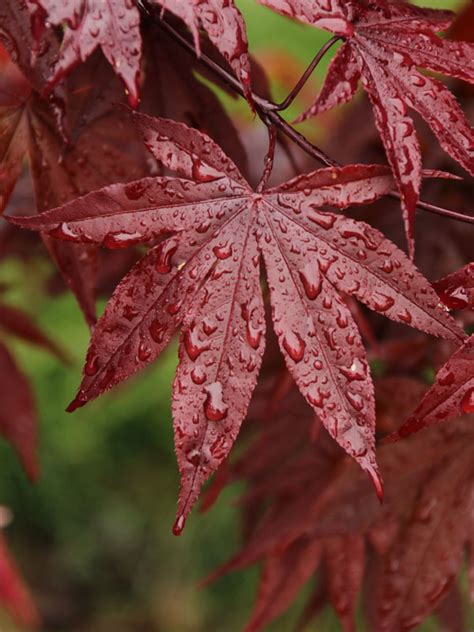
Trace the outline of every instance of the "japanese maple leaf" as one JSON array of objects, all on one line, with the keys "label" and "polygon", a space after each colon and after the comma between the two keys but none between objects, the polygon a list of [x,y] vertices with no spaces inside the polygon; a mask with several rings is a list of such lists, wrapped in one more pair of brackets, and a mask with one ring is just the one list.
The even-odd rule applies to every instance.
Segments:
[{"label": "japanese maple leaf", "polygon": [[[36,204],[39,211],[56,206],[63,201],[118,179],[137,176],[145,171],[143,162],[135,156],[124,156],[117,141],[124,142],[126,137],[131,144],[133,140],[123,126],[116,112],[86,127],[74,146],[66,148],[58,132],[55,111],[50,102],[43,99],[11,60],[5,70],[0,88],[0,212],[4,211],[24,166],[24,158],[28,159],[35,191]],[[96,248],[89,245],[64,244],[45,235],[43,240],[51,256],[58,266],[66,283],[74,292],[89,324],[95,322],[95,260]]]},{"label": "japanese maple leaf", "polygon": [[[261,426],[248,451],[233,468],[240,478],[246,479],[249,489],[241,505],[256,491],[256,499],[262,510],[255,510],[255,496],[245,517],[250,524],[250,534],[239,554],[215,573],[241,568],[257,561],[263,561],[261,579],[254,610],[246,632],[257,632],[290,606],[305,583],[315,577],[319,585],[308,605],[304,620],[314,615],[328,602],[334,607],[344,631],[355,631],[355,616],[360,590],[368,592],[367,608],[368,630],[391,632],[412,629],[435,611],[462,568],[465,546],[471,541],[474,480],[471,449],[472,421],[466,418],[449,432],[442,426],[423,437],[416,437],[393,446],[381,446],[379,460],[386,487],[386,498],[383,506],[374,503],[367,484],[337,447],[330,444],[324,431],[316,442],[307,441],[314,423],[312,411],[298,403],[293,390],[280,404],[279,410],[270,421],[260,419]],[[409,378],[390,378],[377,389],[377,403],[383,406],[395,422],[418,400],[425,387]],[[274,425],[278,428],[282,457],[278,468],[268,469],[273,457],[261,449],[274,433]],[[284,444],[296,425],[302,426],[299,448],[283,456]],[[259,474],[252,465],[258,444],[260,451]]]},{"label": "japanese maple leaf", "polygon": [[0,416],[0,433],[12,446],[20,459],[29,478],[34,481],[38,475],[37,448],[37,427],[38,423],[35,404],[31,387],[27,378],[20,369],[4,344],[0,342],[0,365],[3,377],[0,392],[3,404]]},{"label": "japanese maple leaf", "polygon": [[264,260],[272,304],[274,327],[289,370],[305,397],[322,420],[332,437],[369,473],[381,494],[374,453],[375,418],[372,381],[359,333],[341,293],[353,295],[377,312],[432,334],[452,339],[463,339],[463,332],[439,305],[436,293],[401,251],[370,226],[319,208],[329,205],[340,208],[370,202],[391,190],[394,182],[387,167],[359,165],[315,171],[263,192],[253,191],[233,163],[209,137],[182,124],[137,114],[133,116],[150,152],[167,167],[187,178],[156,177],[109,186],[33,218],[11,218],[14,223],[66,240],[104,245],[113,248],[154,240],[161,235],[173,235],[152,248],[118,286],[93,333],[81,387],[69,410],[79,407],[148,364],[163,350],[177,327],[181,326],[180,361],[175,381],[173,404],[176,446],[182,483],[176,528],[179,532],[204,480],[222,463],[237,435],[258,377],[264,346],[264,309],[260,280],[260,257]]},{"label": "japanese maple leaf", "polygon": [[459,270],[436,282],[433,285],[443,303],[450,309],[469,309],[474,311],[474,262],[471,262]]},{"label": "japanese maple leaf", "polygon": [[141,52],[140,17],[138,9],[133,0],[26,0],[32,15],[33,22],[37,24],[46,21],[50,24],[61,26],[67,25],[58,59],[49,82],[51,87],[55,85],[76,66],[90,57],[97,47],[101,47],[105,56],[125,85],[132,108],[138,104]]},{"label": "japanese maple leaf", "polygon": [[[377,126],[402,197],[405,226],[410,250],[413,255],[413,220],[421,183],[421,152],[413,121],[408,109],[417,111],[428,123],[444,150],[474,176],[474,133],[455,98],[445,86],[432,76],[421,74],[416,67],[421,67],[474,83],[474,47],[472,43],[448,41],[437,36],[435,32],[449,27],[454,15],[443,11],[417,8],[403,2],[369,1],[347,2],[334,0],[330,3],[299,0],[290,3],[277,0],[259,0],[264,4],[280,12],[315,26],[321,26],[342,35],[345,41],[331,63],[326,80],[316,101],[299,120],[319,114],[353,98],[360,79],[371,101]],[[335,15],[336,25],[325,22],[331,15]]]},{"label": "japanese maple leaf", "polygon": [[40,622],[40,616],[34,603],[29,591],[22,578],[16,564],[8,550],[7,544],[3,535],[0,535],[0,603],[7,608],[18,625],[22,627],[34,628],[39,626]]},{"label": "japanese maple leaf", "polygon": [[[473,484],[472,452],[458,444],[458,449],[449,460],[444,460],[442,468],[434,468],[429,479],[419,493],[407,520],[403,525],[389,551],[380,564],[374,583],[375,593],[368,604],[370,629],[385,632],[414,629],[427,618],[452,585],[461,568],[464,557],[464,550],[472,532]],[[470,441],[468,434],[463,440]]]},{"label": "japanese maple leaf", "polygon": [[299,592],[310,579],[314,577],[318,568],[325,569],[324,582],[328,593],[323,595],[321,590],[317,591],[321,608],[326,600],[332,604],[338,615],[344,631],[354,632],[355,612],[365,570],[365,544],[363,536],[349,536],[343,537],[336,536],[318,539],[303,537],[293,543],[283,551],[266,557],[261,575],[257,599],[249,622],[245,628],[245,632],[257,632],[264,629],[274,619],[288,609],[296,598]]},{"label": "japanese maple leaf", "polygon": [[[24,467],[25,471],[31,480],[36,480],[39,470],[37,460],[37,419],[36,408],[30,383],[19,367],[5,344],[0,342],[0,368],[2,376],[0,391],[2,406],[0,413],[0,432],[16,451]],[[26,342],[44,349],[64,360],[65,356],[61,349],[37,327],[27,314],[16,308],[0,303],[0,327],[2,332],[21,339]]]},{"label": "japanese maple leaf", "polygon": [[389,441],[410,435],[422,429],[459,416],[468,413],[474,413],[474,335],[467,339],[461,347],[455,352],[438,373],[435,381],[419,405],[397,432],[387,437]]},{"label": "japanese maple leaf", "polygon": [[251,103],[250,66],[246,29],[243,17],[235,4],[234,0],[190,0],[186,2],[179,0],[152,0],[184,21],[193,35],[197,53],[200,54],[199,28],[205,29],[210,40],[230,64],[241,83],[247,98]]}]

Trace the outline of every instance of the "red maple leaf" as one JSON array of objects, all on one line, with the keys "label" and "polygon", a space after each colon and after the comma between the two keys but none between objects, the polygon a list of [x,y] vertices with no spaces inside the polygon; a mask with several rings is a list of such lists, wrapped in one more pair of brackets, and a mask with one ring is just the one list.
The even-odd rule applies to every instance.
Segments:
[{"label": "red maple leaf", "polygon": [[182,19],[189,28],[193,35],[196,51],[200,53],[199,29],[204,28],[210,40],[216,47],[232,67],[244,89],[247,98],[251,103],[250,66],[246,29],[244,19],[235,4],[234,0],[193,0],[186,2],[179,0],[151,0]]},{"label": "red maple leaf", "polygon": [[471,262],[459,270],[434,283],[434,287],[443,303],[450,309],[469,309],[474,311],[474,262]]},{"label": "red maple leaf", "polygon": [[41,24],[45,22],[60,26],[67,25],[59,55],[49,82],[50,87],[55,85],[76,66],[88,59],[97,47],[101,48],[105,56],[125,85],[131,106],[138,105],[140,66],[142,49],[140,31],[140,17],[137,5],[129,0],[106,0],[99,2],[87,0],[27,0],[37,36],[41,36]]},{"label": "red maple leaf", "polygon": [[[0,212],[3,212],[24,166],[24,158],[28,159],[34,185],[37,210],[41,211],[56,206],[61,202],[118,179],[137,176],[144,172],[143,163],[134,156],[124,157],[119,145],[126,137],[132,140],[116,112],[83,130],[81,136],[74,146],[66,147],[57,128],[57,113],[53,103],[40,97],[31,84],[11,60],[4,69],[0,86]],[[67,284],[74,292],[89,324],[95,322],[95,299],[94,295],[96,264],[96,248],[89,245],[63,244],[44,235],[43,240],[51,256],[58,266]],[[32,78],[40,89],[41,80],[34,74]],[[75,99],[73,94],[68,104],[73,108]],[[20,18],[12,23],[21,24]]]},{"label": "red maple leaf", "polygon": [[360,79],[371,100],[376,123],[379,131],[402,198],[405,225],[410,250],[413,254],[413,220],[422,178],[421,152],[413,121],[408,109],[417,111],[430,126],[444,150],[464,167],[470,174],[474,176],[474,133],[455,98],[447,88],[434,77],[419,73],[417,66],[474,83],[473,43],[448,41],[437,36],[436,32],[447,28],[455,15],[448,12],[417,8],[402,2],[388,2],[384,0],[348,2],[336,0],[330,2],[259,0],[265,5],[284,14],[310,24],[323,27],[342,35],[345,41],[331,63],[326,80],[316,101],[299,120],[321,113],[354,97]]},{"label": "red maple leaf", "polygon": [[29,628],[38,627],[40,623],[40,616],[29,592],[9,551],[4,537],[0,534],[0,602],[8,609],[19,626],[25,626]]},{"label": "red maple leaf", "polygon": [[438,373],[435,382],[425,395],[420,404],[403,425],[396,433],[386,439],[390,441],[410,435],[422,429],[459,416],[463,414],[474,413],[474,335],[465,341],[463,345],[456,351]]},{"label": "red maple leaf", "polygon": [[[237,555],[213,574],[213,578],[231,570],[237,570],[258,561],[263,562],[260,584],[255,606],[246,632],[261,630],[289,607],[308,580],[317,579],[317,586],[302,619],[304,623],[329,602],[335,610],[345,631],[353,632],[358,599],[362,588],[368,597],[365,604],[369,630],[391,632],[412,629],[437,609],[461,569],[465,546],[471,542],[474,477],[471,449],[472,421],[466,418],[450,429],[446,426],[433,429],[424,436],[380,447],[379,460],[386,487],[386,498],[382,506],[373,501],[366,481],[324,432],[314,439],[314,415],[293,389],[268,419],[260,411],[250,422],[258,431],[246,452],[232,469],[230,480],[244,479],[249,488],[241,502],[250,534]],[[426,387],[410,378],[390,378],[376,384],[377,403],[396,426]],[[268,391],[260,391],[260,397],[272,408]],[[286,441],[293,434],[297,435],[296,444]]]},{"label": "red maple leaf", "polygon": [[402,252],[369,225],[320,209],[328,205],[339,208],[370,202],[389,192],[394,183],[387,166],[361,165],[318,170],[265,191],[253,191],[232,162],[209,137],[180,123],[134,114],[134,119],[150,152],[167,167],[190,179],[158,177],[109,186],[33,218],[12,218],[14,223],[74,242],[100,244],[113,248],[151,241],[164,234],[172,236],[153,247],[118,286],[93,333],[81,388],[69,410],[79,407],[148,364],[163,350],[177,327],[181,326],[180,362],[174,386],[175,439],[182,482],[176,530],[180,530],[202,484],[227,456],[245,415],[257,379],[264,346],[264,306],[260,282],[260,258],[263,254],[273,310],[274,329],[291,375],[332,436],[370,474],[381,494],[374,453],[375,414],[372,382],[359,333],[341,293],[354,296],[374,310],[394,320],[449,339],[462,339],[463,333],[440,305],[435,292]]},{"label": "red maple leaf", "polygon": [[[7,347],[2,340],[0,344],[0,366],[2,377],[0,392],[2,403],[0,414],[0,432],[16,451],[24,467],[25,471],[31,480],[36,480],[39,471],[37,459],[37,419],[36,408],[32,391],[29,381],[17,364]],[[0,307],[0,328],[2,332],[44,349],[52,353],[62,360],[66,359],[62,350],[49,338],[44,334],[25,312],[2,303]]]}]

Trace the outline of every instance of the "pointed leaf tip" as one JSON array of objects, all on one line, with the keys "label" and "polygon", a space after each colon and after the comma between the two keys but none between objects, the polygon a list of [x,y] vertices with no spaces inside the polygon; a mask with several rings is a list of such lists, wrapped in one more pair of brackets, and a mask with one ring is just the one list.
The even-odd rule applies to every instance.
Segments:
[{"label": "pointed leaf tip", "polygon": [[186,519],[184,515],[185,514],[180,514],[176,519],[176,520],[173,526],[172,531],[173,535],[177,536],[181,535],[184,529],[186,523]]},{"label": "pointed leaf tip", "polygon": [[384,490],[383,481],[376,467],[370,467],[366,470],[373,485],[375,489],[376,494],[380,502],[383,503],[384,497]]},{"label": "pointed leaf tip", "polygon": [[78,409],[79,408],[85,405],[86,402],[80,400],[77,396],[68,406],[66,409],[66,412],[71,413]]}]

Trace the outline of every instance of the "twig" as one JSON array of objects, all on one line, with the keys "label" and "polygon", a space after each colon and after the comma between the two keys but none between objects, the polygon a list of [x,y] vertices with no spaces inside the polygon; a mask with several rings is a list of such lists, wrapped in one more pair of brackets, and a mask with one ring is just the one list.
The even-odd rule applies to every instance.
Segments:
[{"label": "twig", "polygon": [[267,153],[264,160],[264,170],[260,181],[257,187],[256,192],[261,193],[264,189],[272,172],[273,168],[274,159],[276,142],[276,129],[274,125],[268,123],[267,127],[269,140],[269,145]]},{"label": "twig", "polygon": [[274,111],[282,111],[287,109],[291,105],[306,83],[324,56],[336,43],[342,39],[341,36],[333,36],[317,53],[312,61],[291,91],[284,100],[279,104],[275,104],[273,108]]}]

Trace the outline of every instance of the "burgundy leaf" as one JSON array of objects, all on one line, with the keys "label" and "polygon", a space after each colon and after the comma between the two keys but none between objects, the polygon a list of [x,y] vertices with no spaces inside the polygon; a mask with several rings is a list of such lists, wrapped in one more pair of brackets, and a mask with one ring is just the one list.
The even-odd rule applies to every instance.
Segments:
[{"label": "burgundy leaf", "polygon": [[196,50],[200,54],[199,28],[205,29],[210,40],[233,68],[242,85],[247,98],[251,104],[250,60],[248,53],[248,47],[245,23],[243,17],[235,4],[234,0],[203,0],[187,2],[180,0],[152,0],[158,3],[164,8],[183,20],[193,34]]},{"label": "burgundy leaf", "polygon": [[438,373],[435,382],[426,394],[420,404],[398,431],[387,438],[388,441],[396,440],[414,433],[422,429],[459,416],[465,414],[474,412],[474,335],[465,341],[463,345],[456,351]]},{"label": "burgundy leaf", "polygon": [[411,630],[421,623],[437,605],[450,588],[460,568],[465,540],[470,526],[469,513],[471,509],[468,500],[472,474],[472,459],[469,451],[465,451],[435,474],[418,499],[411,518],[384,562],[377,578],[377,593],[372,597],[373,617],[371,629],[378,632],[395,632],[399,630]]},{"label": "burgundy leaf", "polygon": [[[89,126],[84,130],[74,146],[66,148],[57,130],[55,115],[49,103],[39,98],[24,78],[15,74],[10,85],[15,88],[13,102],[0,107],[0,210],[4,209],[22,168],[25,155],[29,158],[38,211],[43,211],[95,188],[119,179],[124,181],[142,174],[146,171],[143,156],[133,153],[134,130],[126,129],[121,114],[113,113]],[[96,247],[88,245],[65,244],[43,236],[45,244],[60,270],[67,284],[74,292],[89,324],[95,322],[95,299],[94,292],[96,268]],[[121,144],[129,142],[129,156],[124,156],[121,150]]]},{"label": "burgundy leaf", "polygon": [[464,612],[464,597],[458,585],[453,583],[453,585],[436,610],[436,617],[448,632],[464,632],[466,626]]},{"label": "burgundy leaf", "polygon": [[[0,42],[4,45],[13,61],[19,68],[30,84],[36,90],[40,92],[44,89],[52,66],[58,53],[58,44],[52,32],[45,34],[40,45],[36,46],[33,36],[30,23],[30,16],[27,5],[28,0],[2,0],[0,8],[0,23],[2,27],[0,31]],[[32,62],[32,54],[34,50],[35,54],[34,64]],[[2,68],[2,76],[6,70]]]},{"label": "burgundy leaf", "polygon": [[33,19],[39,21],[43,20],[58,26],[66,26],[59,56],[49,83],[51,88],[56,84],[77,65],[84,61],[100,46],[105,56],[125,85],[132,108],[138,104],[141,50],[141,40],[139,27],[140,19],[138,8],[129,0],[107,0],[103,2],[89,2],[85,0],[27,0]]},{"label": "burgundy leaf", "polygon": [[65,360],[65,355],[55,342],[45,335],[29,316],[24,312],[18,309],[4,304],[0,304],[0,327],[10,334],[39,347],[48,350],[59,358]]},{"label": "burgundy leaf", "polygon": [[37,422],[35,406],[29,382],[20,370],[4,345],[0,343],[0,361],[2,380],[2,387],[1,391],[2,405],[0,416],[0,432],[16,451],[30,479],[35,480],[38,475],[38,466],[36,453],[37,447]]},{"label": "burgundy leaf", "polygon": [[195,76],[197,72],[202,73],[204,68],[183,49],[164,30],[157,39],[155,29],[143,33],[145,57],[144,62],[145,79],[142,88],[141,111],[147,114],[182,122],[204,132],[217,142],[245,175],[247,171],[247,157],[238,133],[230,117],[216,95]]},{"label": "burgundy leaf", "polygon": [[256,603],[250,620],[246,627],[244,632],[257,632],[263,629],[274,619],[287,609],[297,595],[299,591],[315,572],[320,563],[322,547],[321,542],[300,540],[292,545],[280,555],[270,556],[265,562],[262,572]]},{"label": "burgundy leaf", "polygon": [[29,628],[38,627],[40,623],[40,617],[35,605],[30,594],[21,577],[17,567],[8,550],[4,537],[0,535],[0,602],[8,609],[19,626],[26,626]]},{"label": "burgundy leaf", "polygon": [[344,632],[356,632],[355,618],[358,599],[363,580],[365,567],[365,545],[364,538],[359,535],[344,537],[332,537],[327,539],[325,543],[325,560],[327,569],[329,598],[340,621]]},{"label": "burgundy leaf", "polygon": [[164,348],[176,328],[182,325],[181,360],[174,388],[175,436],[183,484],[176,528],[179,532],[202,483],[226,457],[243,419],[256,380],[263,350],[263,307],[259,289],[260,277],[259,253],[263,254],[270,288],[275,329],[289,370],[306,398],[334,438],[369,473],[381,495],[374,453],[375,415],[371,380],[359,334],[340,292],[354,296],[374,310],[394,320],[449,339],[463,339],[462,331],[438,304],[436,293],[401,251],[368,225],[319,209],[328,205],[343,208],[372,201],[392,190],[393,180],[386,167],[360,165],[316,171],[259,194],[252,191],[230,159],[205,135],[178,123],[137,114],[133,116],[151,153],[166,166],[195,181],[166,177],[147,178],[132,183],[112,185],[33,218],[11,218],[12,222],[66,240],[116,247],[154,240],[159,235],[176,233],[150,250],[118,287],[93,335],[81,387],[71,410],[86,403],[152,361]]},{"label": "burgundy leaf", "polygon": [[443,303],[450,309],[467,309],[474,310],[474,263],[471,262],[459,270],[434,283],[434,287]]},{"label": "burgundy leaf", "polygon": [[[415,110],[427,121],[444,150],[462,165],[470,174],[474,176],[474,133],[453,95],[436,79],[419,73],[417,67],[422,67],[474,83],[474,72],[472,62],[474,47],[472,43],[454,42],[439,38],[435,33],[449,26],[452,16],[443,11],[415,8],[408,4],[381,0],[371,4],[361,0],[356,3],[335,3],[326,9],[340,20],[341,14],[346,23],[346,41],[332,63],[325,83],[317,100],[299,120],[303,120],[349,100],[354,96],[359,76],[371,100],[377,125],[402,198],[403,212],[410,253],[413,254],[413,220],[421,183],[421,153],[413,122],[407,108]],[[337,33],[341,32],[340,25],[320,24],[317,19],[323,6],[327,3],[304,0],[290,3],[265,0],[265,4],[280,12],[316,26],[322,26]]]},{"label": "burgundy leaf", "polygon": [[[381,506],[370,502],[367,482],[354,471],[354,464],[333,449],[324,430],[316,442],[304,440],[289,463],[285,459],[280,467],[242,470],[241,465],[248,458],[246,453],[236,468],[250,487],[261,487],[262,478],[268,481],[268,488],[257,497],[260,511],[251,508],[247,518],[250,535],[239,554],[215,574],[243,567],[257,560],[263,560],[266,571],[261,611],[273,613],[272,603],[281,604],[278,596],[271,603],[270,590],[265,592],[265,586],[293,586],[294,579],[289,564],[291,552],[321,546],[325,562],[321,571],[315,570],[316,593],[306,612],[304,622],[329,601],[334,605],[344,630],[354,630],[354,614],[362,588],[367,598],[369,630],[395,632],[412,629],[434,612],[458,630],[458,609],[448,614],[442,610],[442,602],[446,594],[454,589],[454,582],[462,567],[464,547],[472,540],[472,523],[474,470],[472,464],[472,419],[466,418],[453,427],[440,426],[425,434],[394,445],[384,445],[379,450],[379,462],[386,485],[385,503]],[[384,407],[390,417],[405,413],[419,397],[424,385],[409,379],[390,378],[377,389],[378,407]],[[274,424],[278,427],[281,442],[294,427],[302,425],[308,433],[311,423],[310,410],[301,411],[293,405],[294,415],[285,410],[273,417],[270,424],[262,417],[254,442],[260,443],[271,438]],[[285,487],[281,484],[300,463],[300,479]],[[287,608],[296,597],[295,590],[285,604]],[[285,581],[280,580],[286,568]],[[365,558],[368,572],[364,574]]]},{"label": "burgundy leaf", "polygon": [[260,3],[277,11],[289,17],[320,28],[324,28],[342,35],[349,36],[353,34],[353,27],[347,15],[346,2],[342,0],[259,0]]}]

